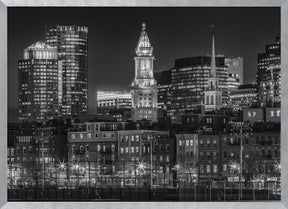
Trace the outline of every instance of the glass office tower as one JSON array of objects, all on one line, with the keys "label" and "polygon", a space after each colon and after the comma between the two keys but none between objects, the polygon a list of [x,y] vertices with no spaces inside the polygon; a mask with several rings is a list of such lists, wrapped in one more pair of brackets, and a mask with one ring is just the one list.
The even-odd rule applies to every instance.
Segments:
[{"label": "glass office tower", "polygon": [[52,119],[61,115],[62,89],[62,62],[57,59],[57,50],[41,41],[40,41],[25,49],[23,59],[18,61],[18,65],[19,103],[19,121],[43,121]]},{"label": "glass office tower", "polygon": [[88,32],[88,28],[84,26],[67,26],[57,25],[55,26],[46,27],[45,37],[46,39],[46,43],[52,46],[57,48],[58,58],[59,59],[63,60],[63,92],[62,109],[62,113],[63,117],[68,117],[85,115],[87,112],[87,108],[88,100],[87,102],[88,88],[88,45],[87,40]]}]

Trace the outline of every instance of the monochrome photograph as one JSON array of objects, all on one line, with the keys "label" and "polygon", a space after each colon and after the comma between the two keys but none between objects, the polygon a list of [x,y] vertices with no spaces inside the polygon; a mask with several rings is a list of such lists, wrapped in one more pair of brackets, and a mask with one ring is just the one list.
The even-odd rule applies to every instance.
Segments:
[{"label": "monochrome photograph", "polygon": [[97,201],[154,202],[167,201],[174,202],[281,201],[280,129],[281,125],[281,66],[280,7],[81,7],[9,7],[8,12],[8,72],[7,181],[8,201]]}]

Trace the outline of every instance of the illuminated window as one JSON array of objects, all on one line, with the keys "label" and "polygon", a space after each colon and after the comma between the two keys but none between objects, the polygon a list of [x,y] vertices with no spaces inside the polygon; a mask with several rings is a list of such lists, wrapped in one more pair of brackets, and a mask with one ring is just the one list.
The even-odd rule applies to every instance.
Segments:
[{"label": "illuminated window", "polygon": [[207,147],[210,147],[210,140],[207,140]]},{"label": "illuminated window", "polygon": [[223,167],[223,171],[226,172],[227,170],[227,164],[224,164]]},{"label": "illuminated window", "polygon": [[274,111],[272,109],[270,112],[270,116],[273,117],[274,117]]},{"label": "illuminated window", "polygon": [[121,140],[119,141],[124,142],[124,138],[121,134],[120,139]]},{"label": "illuminated window", "polygon": [[251,117],[251,112],[247,112],[248,117],[251,118],[252,116]]},{"label": "illuminated window", "polygon": [[210,165],[207,165],[207,169],[206,167],[207,171],[207,173],[210,173],[211,172],[210,167]]},{"label": "illuminated window", "polygon": [[200,147],[203,147],[203,140],[201,140],[200,143]]},{"label": "illuminated window", "polygon": [[280,110],[277,110],[276,115],[278,117],[280,117]]},{"label": "illuminated window", "polygon": [[253,118],[257,117],[256,116],[256,112],[254,110],[253,112]]},{"label": "illuminated window", "polygon": [[213,172],[216,173],[217,173],[217,165],[214,164],[213,167]]}]

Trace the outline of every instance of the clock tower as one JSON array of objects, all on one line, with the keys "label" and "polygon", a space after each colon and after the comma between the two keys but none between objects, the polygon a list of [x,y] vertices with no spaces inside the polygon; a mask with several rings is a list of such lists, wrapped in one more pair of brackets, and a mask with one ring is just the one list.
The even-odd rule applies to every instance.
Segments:
[{"label": "clock tower", "polygon": [[135,50],[136,54],[135,61],[135,77],[132,83],[132,92],[131,90],[132,98],[132,120],[135,121],[144,120],[148,120],[153,122],[157,122],[157,83],[154,78],[153,71],[153,63],[154,59],[153,52],[153,48],[150,43],[148,36],[146,32],[146,26],[144,22],[142,25],[142,30],[140,38],[137,46]]}]

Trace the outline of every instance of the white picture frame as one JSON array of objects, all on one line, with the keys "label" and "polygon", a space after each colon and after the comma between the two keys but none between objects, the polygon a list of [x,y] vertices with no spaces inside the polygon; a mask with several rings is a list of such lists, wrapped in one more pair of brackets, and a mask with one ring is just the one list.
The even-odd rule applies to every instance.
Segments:
[{"label": "white picture frame", "polygon": [[[281,209],[288,208],[288,138],[286,132],[288,125],[288,98],[287,94],[288,90],[288,35],[288,0],[195,0],[0,0],[0,93],[1,98],[0,107],[0,131],[1,141],[0,152],[2,156],[0,159],[0,183],[2,190],[0,194],[0,206],[4,209],[29,209],[33,208],[50,209],[62,209],[66,208],[73,209],[86,208],[84,209],[106,208],[113,209],[136,208],[140,209],[155,208],[175,209],[186,208],[203,208],[208,209],[212,208],[231,209],[231,208],[244,209],[252,208],[255,209]],[[281,76],[282,83],[281,90],[282,97],[281,112],[282,116],[281,123],[281,181],[281,201],[269,202],[270,201],[256,202],[177,202],[7,202],[7,180],[6,176],[7,168],[7,79],[7,7],[23,7],[27,6],[40,7],[52,6],[58,7],[103,6],[119,7],[123,6],[130,7],[140,6],[163,7],[243,7],[281,7],[281,69],[282,67]]]}]

